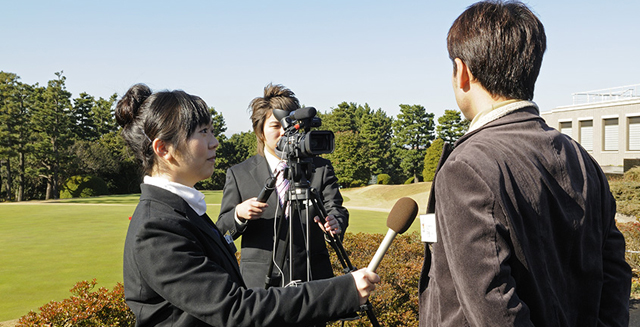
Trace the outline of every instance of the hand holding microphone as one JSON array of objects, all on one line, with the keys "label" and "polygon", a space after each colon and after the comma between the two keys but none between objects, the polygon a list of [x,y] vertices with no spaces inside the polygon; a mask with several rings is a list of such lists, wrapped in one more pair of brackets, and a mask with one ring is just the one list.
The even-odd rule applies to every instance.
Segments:
[{"label": "hand holding microphone", "polygon": [[251,220],[261,218],[265,208],[269,206],[266,203],[258,201],[254,196],[254,198],[250,198],[241,203],[237,205],[235,210],[237,217],[241,219],[241,221]]},{"label": "hand holding microphone", "polygon": [[389,230],[375,254],[366,270],[371,272],[375,272],[380,262],[389,248],[396,235],[404,233],[412,224],[418,212],[418,205],[414,200],[408,197],[403,197],[397,201],[390,212],[386,223]]},{"label": "hand holding microphone", "polygon": [[261,217],[264,209],[269,206],[265,203],[275,188],[276,178],[271,177],[266,180],[265,184],[261,191],[257,197],[248,199],[244,201],[236,206],[236,214],[238,218],[242,219],[242,221],[257,219]]},{"label": "hand holding microphone", "polygon": [[368,298],[375,289],[376,288],[376,284],[380,282],[380,277],[374,272],[369,271],[363,268],[352,272],[351,274],[355,281],[358,292],[360,299],[361,306],[367,302]]}]

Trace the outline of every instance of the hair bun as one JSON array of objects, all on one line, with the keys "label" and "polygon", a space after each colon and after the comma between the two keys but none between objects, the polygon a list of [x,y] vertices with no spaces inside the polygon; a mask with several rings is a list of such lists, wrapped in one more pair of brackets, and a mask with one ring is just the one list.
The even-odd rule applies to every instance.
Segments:
[{"label": "hair bun", "polygon": [[136,84],[130,88],[122,98],[117,102],[115,113],[117,123],[121,126],[124,127],[133,122],[137,116],[141,105],[152,93],[151,89],[146,84]]}]

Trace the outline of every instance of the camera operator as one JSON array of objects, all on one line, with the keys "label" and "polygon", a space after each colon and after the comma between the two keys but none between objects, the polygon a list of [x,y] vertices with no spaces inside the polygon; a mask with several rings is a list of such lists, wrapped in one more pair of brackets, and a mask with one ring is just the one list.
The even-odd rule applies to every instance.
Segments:
[{"label": "camera operator", "polygon": [[[235,239],[242,235],[240,268],[244,279],[248,287],[264,287],[274,247],[275,228],[274,224],[276,212],[284,210],[279,201],[277,192],[273,192],[265,203],[258,202],[256,198],[268,179],[276,176],[278,164],[284,162],[276,150],[278,140],[285,134],[280,122],[273,114],[274,108],[292,112],[300,108],[299,102],[292,91],[281,85],[268,84],[264,89],[264,96],[253,99],[250,105],[253,129],[257,139],[257,148],[258,154],[227,170],[219,218],[216,224],[222,233]],[[315,217],[321,214],[312,208],[308,212],[302,212],[299,216],[301,222],[295,222],[290,233],[292,240],[292,256],[284,260],[284,266],[273,269],[271,276],[283,286],[294,280],[308,281],[332,277],[333,273],[322,229],[315,226],[306,227],[305,217]],[[316,171],[309,177],[309,185],[317,190],[323,206],[328,213],[323,228],[335,235],[342,236],[348,225],[348,211],[342,205],[343,201],[332,165],[328,160],[318,157],[310,157],[311,162]],[[281,235],[278,241],[278,249],[287,248],[287,255],[290,251],[285,245],[285,236]],[[306,245],[307,229],[309,240],[308,259]],[[293,275],[289,275],[291,262]],[[312,278],[307,278],[309,271]]]}]

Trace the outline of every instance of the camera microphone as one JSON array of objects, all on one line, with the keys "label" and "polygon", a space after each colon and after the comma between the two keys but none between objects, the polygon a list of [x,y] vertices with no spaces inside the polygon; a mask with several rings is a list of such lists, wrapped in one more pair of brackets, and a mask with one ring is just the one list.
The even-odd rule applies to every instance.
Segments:
[{"label": "camera microphone", "polygon": [[368,271],[375,272],[380,262],[389,248],[396,235],[404,233],[412,224],[418,212],[418,205],[414,200],[408,197],[403,197],[397,201],[390,212],[386,223],[389,228],[387,233],[367,268]]},{"label": "camera microphone", "polygon": [[316,115],[317,111],[314,107],[306,107],[295,110],[289,116],[296,120],[302,120],[312,118]]}]

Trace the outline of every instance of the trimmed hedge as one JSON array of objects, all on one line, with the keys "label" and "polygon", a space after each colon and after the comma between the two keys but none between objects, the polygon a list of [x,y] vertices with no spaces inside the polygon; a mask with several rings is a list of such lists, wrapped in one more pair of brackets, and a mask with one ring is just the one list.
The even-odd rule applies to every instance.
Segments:
[{"label": "trimmed hedge", "polygon": [[16,327],[45,326],[51,327],[74,326],[92,327],[107,326],[122,326],[127,327],[135,325],[135,317],[124,301],[124,289],[122,283],[118,283],[111,292],[103,287],[93,291],[97,283],[95,278],[91,281],[80,281],[69,291],[74,295],[59,302],[52,301],[39,308],[40,314],[32,311],[19,319]]},{"label": "trimmed hedge", "polygon": [[622,178],[613,178],[609,180],[610,189],[616,201],[617,208],[617,212],[629,216],[633,216],[637,219],[640,218],[640,167],[636,167],[626,171]]},{"label": "trimmed hedge", "polygon": [[109,194],[108,186],[105,181],[98,177],[92,176],[80,176],[76,175],[69,178],[64,184],[60,193],[60,198],[79,198],[90,197]]},{"label": "trimmed hedge", "polygon": [[[423,261],[424,244],[420,240],[419,234],[415,232],[408,235],[398,235],[383,259],[377,271],[382,280],[370,298],[375,316],[382,326],[418,326],[419,309],[418,296],[418,283]],[[40,308],[40,313],[31,312],[20,319],[16,327],[40,326],[135,326],[135,317],[124,302],[124,292],[122,284],[118,283],[111,292],[103,288],[91,292],[96,284],[95,278],[92,282],[80,282],[71,289],[72,297],[59,302],[52,301]],[[383,238],[383,234],[347,233],[344,240],[343,245],[353,265],[359,268],[366,267],[376,251]],[[640,250],[640,223],[618,224],[618,226],[626,238],[628,250]],[[637,254],[627,253],[627,260],[634,270],[632,297],[638,298],[640,290],[640,283],[637,275],[640,262]],[[346,322],[345,326],[372,326],[365,313],[358,319]],[[334,252],[330,250],[335,275],[344,275],[343,268],[339,263]],[[342,326],[342,322],[332,322],[327,325],[333,327]]]},{"label": "trimmed hedge", "polygon": [[[424,256],[424,243],[421,242],[419,233],[415,232],[407,235],[398,235],[381,262],[376,272],[381,278],[381,282],[377,286],[370,299],[374,313],[380,325],[388,327],[397,326],[418,326],[419,309],[418,294],[418,284],[420,272],[422,268]],[[347,233],[344,238],[343,245],[353,265],[358,268],[367,267],[385,236],[381,234],[375,234],[359,233],[355,234]],[[331,259],[335,275],[340,275],[344,273],[333,250],[330,249]],[[370,327],[371,323],[364,313],[360,319],[346,323],[347,326],[362,326]],[[341,326],[341,322],[333,322],[327,326],[337,327]]]},{"label": "trimmed hedge", "polygon": [[426,151],[424,161],[424,168],[422,173],[423,181],[433,181],[438,163],[442,153],[444,145],[444,141],[438,138],[432,142],[430,146]]},{"label": "trimmed hedge", "polygon": [[[418,326],[418,302],[417,285],[422,262],[424,247],[417,232],[410,235],[398,235],[377,270],[382,280],[370,298],[377,320],[384,326]],[[96,279],[92,281],[83,281],[78,283],[70,290],[73,295],[69,298],[59,302],[53,301],[41,307],[39,313],[31,312],[21,318],[15,327],[41,326],[135,326],[135,317],[124,302],[124,291],[122,283],[118,283],[111,292],[102,287],[95,291]],[[352,263],[357,267],[366,267],[376,251],[383,238],[383,234],[347,233],[343,245]],[[361,319],[347,322],[347,326],[372,326],[365,314]],[[335,275],[344,274],[334,252],[330,249]],[[328,326],[340,326],[341,322],[334,322]]]},{"label": "trimmed hedge", "polygon": [[387,185],[390,184],[391,180],[391,179],[390,175],[386,174],[380,174],[378,175],[377,176],[377,184]]}]

